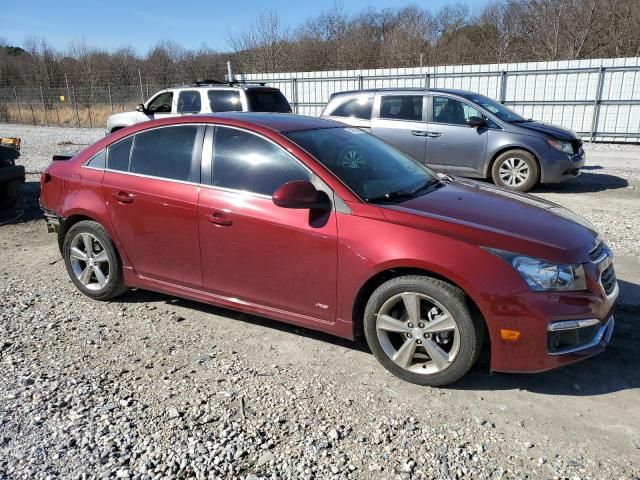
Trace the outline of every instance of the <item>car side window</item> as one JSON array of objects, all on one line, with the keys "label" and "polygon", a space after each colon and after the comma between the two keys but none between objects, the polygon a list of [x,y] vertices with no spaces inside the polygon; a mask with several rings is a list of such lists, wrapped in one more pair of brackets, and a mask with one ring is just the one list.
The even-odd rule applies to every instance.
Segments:
[{"label": "car side window", "polygon": [[303,166],[284,150],[263,138],[251,133],[231,128],[217,127],[214,140],[212,174],[214,186],[255,193],[270,196],[281,186],[288,182],[296,180],[311,180],[311,175]]},{"label": "car side window", "polygon": [[194,113],[199,113],[201,110],[201,101],[200,92],[195,90],[188,90],[179,92],[178,101],[178,112],[183,114]]},{"label": "car side window", "polygon": [[199,126],[187,125],[189,126],[179,126],[159,128],[137,134],[131,155],[131,165],[130,172],[174,180],[191,181],[191,175],[195,143]]},{"label": "car side window", "polygon": [[421,121],[423,114],[423,101],[424,97],[421,95],[393,95],[391,96],[382,96],[380,104],[380,118],[394,120],[398,120]]},{"label": "car side window", "polygon": [[149,103],[147,107],[147,111],[154,113],[171,113],[173,97],[173,92],[164,92],[156,97]]},{"label": "car side window", "polygon": [[209,90],[207,93],[211,111],[214,112],[239,111],[243,111],[242,103],[240,97],[240,93],[236,91],[214,90]]},{"label": "car side window", "polygon": [[332,116],[356,118],[369,120],[371,118],[373,99],[372,97],[360,97],[348,100],[337,107],[330,115]]},{"label": "car side window", "polygon": [[106,152],[107,151],[103,150],[96,154],[87,162],[86,166],[98,169],[104,169],[106,165]]},{"label": "car side window", "polygon": [[133,136],[131,136],[109,146],[107,156],[107,165],[108,169],[122,171],[129,171],[129,163],[131,148],[133,141]]},{"label": "car side window", "polygon": [[433,96],[433,118],[435,123],[441,123],[459,125],[466,125],[466,121],[471,117],[475,116],[476,117],[485,118],[485,116],[475,108],[459,100],[447,97]]}]

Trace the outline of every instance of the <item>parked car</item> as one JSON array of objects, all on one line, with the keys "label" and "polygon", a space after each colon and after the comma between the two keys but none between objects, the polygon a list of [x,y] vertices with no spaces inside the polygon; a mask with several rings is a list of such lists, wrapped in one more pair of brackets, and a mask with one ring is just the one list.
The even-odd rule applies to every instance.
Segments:
[{"label": "parked car", "polygon": [[426,385],[446,385],[469,371],[487,339],[492,371],[537,372],[568,364],[602,351],[609,341],[614,325],[612,314],[618,291],[611,253],[592,225],[554,203],[477,182],[441,176],[370,134],[335,122],[293,115],[230,113],[211,116],[169,118],[137,125],[107,136],[71,159],[53,162],[42,175],[41,202],[51,229],[58,232],[58,242],[70,278],[81,292],[97,301],[111,299],[133,286],[256,314],[352,339],[363,334],[374,355],[386,369],[404,380]]},{"label": "parked car", "polygon": [[582,142],[574,133],[563,128],[523,118],[505,106],[485,96],[467,91],[443,89],[379,89],[335,93],[321,114],[323,118],[334,119],[368,131],[436,170],[466,177],[491,178],[496,185],[518,191],[528,191],[538,183],[558,183],[578,177],[585,160]]},{"label": "parked car", "polygon": [[286,98],[279,89],[259,84],[229,83],[208,81],[198,82],[188,86],[171,88],[159,91],[145,103],[138,105],[136,111],[119,113],[108,116],[106,130],[108,134],[128,126],[146,121],[184,115],[214,113],[232,111],[245,111],[291,113],[291,108]]}]

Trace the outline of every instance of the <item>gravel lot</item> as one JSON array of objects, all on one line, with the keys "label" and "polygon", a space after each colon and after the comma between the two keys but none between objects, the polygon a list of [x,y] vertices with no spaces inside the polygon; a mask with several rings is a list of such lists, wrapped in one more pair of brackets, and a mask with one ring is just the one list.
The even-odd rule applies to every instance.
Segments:
[{"label": "gravel lot", "polygon": [[133,291],[110,303],[93,302],[75,290],[37,208],[38,175],[55,151],[74,151],[104,135],[101,130],[0,125],[1,135],[23,137],[22,162],[30,173],[26,187],[25,213],[19,220],[0,226],[0,478],[199,478],[402,479],[417,478],[640,479],[640,358],[637,353],[640,333],[640,149],[630,145],[588,147],[588,167],[580,178],[567,185],[538,187],[534,194],[556,201],[593,221],[614,249],[622,293],[612,346],[602,355],[570,367],[539,375],[489,375],[483,361],[461,382],[448,389],[431,389],[403,383],[386,373],[364,346],[260,318],[149,292]]}]

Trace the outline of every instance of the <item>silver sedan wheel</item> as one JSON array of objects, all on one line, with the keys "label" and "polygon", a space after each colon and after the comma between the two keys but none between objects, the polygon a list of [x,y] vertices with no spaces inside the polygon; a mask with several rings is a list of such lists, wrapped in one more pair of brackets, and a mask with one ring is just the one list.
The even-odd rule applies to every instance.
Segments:
[{"label": "silver sedan wheel", "polygon": [[441,372],[451,365],[458,355],[460,344],[459,328],[454,318],[448,310],[438,302],[423,293],[405,292],[392,297],[383,304],[376,316],[376,331],[381,347],[391,360],[403,369],[416,373],[428,375]]},{"label": "silver sedan wheel", "polygon": [[352,168],[359,168],[363,162],[363,157],[358,151],[354,150],[346,151],[342,157],[341,162],[343,167]]},{"label": "silver sedan wheel", "polygon": [[104,288],[107,284],[109,280],[110,265],[107,253],[104,247],[96,237],[89,233],[83,232],[75,236],[71,242],[69,254],[71,267],[79,282],[89,290],[98,291]]},{"label": "silver sedan wheel", "polygon": [[519,186],[526,182],[531,174],[529,166],[522,158],[510,157],[503,161],[499,169],[499,175],[501,180],[507,185],[513,187]]}]

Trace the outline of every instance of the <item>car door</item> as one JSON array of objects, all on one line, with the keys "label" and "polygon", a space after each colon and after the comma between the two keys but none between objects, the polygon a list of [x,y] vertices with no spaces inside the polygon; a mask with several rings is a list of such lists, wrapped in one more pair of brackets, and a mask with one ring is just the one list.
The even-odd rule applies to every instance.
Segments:
[{"label": "car door", "polygon": [[482,175],[487,147],[488,131],[487,127],[474,128],[467,125],[467,120],[471,117],[485,118],[477,109],[462,100],[446,95],[433,95],[428,98],[431,105],[427,127],[428,133],[426,145],[426,164],[437,170],[444,171],[460,175]]},{"label": "car door", "polygon": [[201,150],[205,127],[196,125],[185,125],[156,128],[138,133],[110,146],[107,152],[107,167],[103,180],[102,188],[108,211],[117,238],[138,275],[185,286],[201,286],[201,275],[199,249],[197,214]]},{"label": "car door", "polygon": [[406,153],[420,162],[424,162],[425,155],[427,126],[424,106],[426,97],[421,93],[403,94],[390,94],[377,94],[374,105],[374,113],[371,123],[371,133]]},{"label": "car door", "polygon": [[[209,185],[201,190],[199,201],[199,225],[204,289],[239,302],[253,304],[288,312],[301,317],[331,321],[335,319],[337,257],[337,233],[335,213],[281,208],[272,203],[272,194],[281,185],[294,180],[309,180],[314,177],[309,170],[282,148],[266,138],[245,130],[229,127],[216,127]],[[205,152],[203,162],[208,160]]]}]

